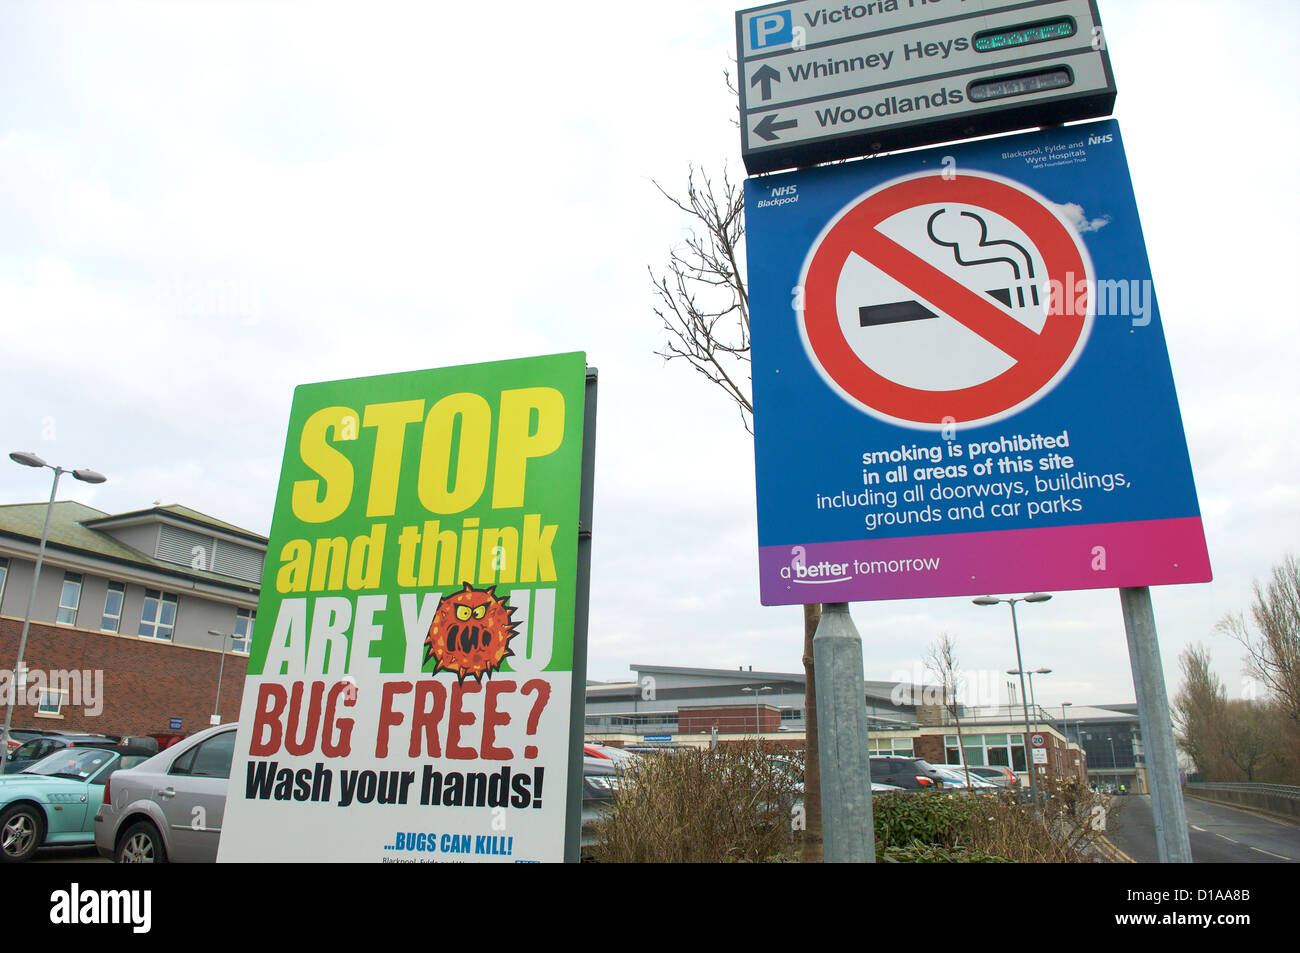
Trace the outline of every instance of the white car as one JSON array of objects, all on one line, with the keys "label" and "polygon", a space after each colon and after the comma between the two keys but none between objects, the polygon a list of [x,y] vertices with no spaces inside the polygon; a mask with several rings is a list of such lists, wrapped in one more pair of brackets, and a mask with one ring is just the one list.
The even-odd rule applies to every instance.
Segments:
[{"label": "white car", "polygon": [[[966,769],[959,765],[932,765],[934,769],[943,778],[944,788],[967,789]],[[990,791],[997,790],[999,786],[981,777],[972,769],[969,776],[970,782],[969,786],[971,790]]]}]

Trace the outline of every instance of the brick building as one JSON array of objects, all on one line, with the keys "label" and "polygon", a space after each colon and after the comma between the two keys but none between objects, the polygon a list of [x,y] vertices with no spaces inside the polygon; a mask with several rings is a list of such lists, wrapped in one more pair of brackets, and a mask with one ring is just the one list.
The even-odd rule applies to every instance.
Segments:
[{"label": "brick building", "polygon": [[186,734],[208,727],[215,711],[223,722],[238,716],[266,549],[267,538],[176,504],[114,515],[71,501],[53,503],[48,539],[24,657],[25,673],[14,673],[22,622],[27,609],[47,503],[0,506],[0,703],[17,688],[12,727],[88,731],[115,735]]}]

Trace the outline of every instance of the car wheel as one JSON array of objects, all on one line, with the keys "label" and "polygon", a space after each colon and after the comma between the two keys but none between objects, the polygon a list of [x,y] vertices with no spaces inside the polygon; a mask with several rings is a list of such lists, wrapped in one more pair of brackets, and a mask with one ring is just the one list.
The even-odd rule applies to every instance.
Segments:
[{"label": "car wheel", "polygon": [[40,812],[31,805],[20,804],[11,806],[0,815],[0,862],[21,862],[30,859],[44,840],[44,820]]},{"label": "car wheel", "polygon": [[162,838],[154,825],[146,820],[134,824],[128,829],[119,841],[114,857],[116,863],[163,863],[167,860]]}]

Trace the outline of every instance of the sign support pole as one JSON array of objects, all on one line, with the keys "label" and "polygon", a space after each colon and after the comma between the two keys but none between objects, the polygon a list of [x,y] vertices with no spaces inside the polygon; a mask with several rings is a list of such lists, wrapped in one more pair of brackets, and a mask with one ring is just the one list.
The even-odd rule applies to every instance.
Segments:
[{"label": "sign support pole", "polygon": [[825,603],[813,641],[814,671],[817,707],[824,860],[830,863],[875,863],[875,851],[861,637],[851,618],[847,603]]},{"label": "sign support pole", "polygon": [[569,761],[564,848],[565,863],[575,863],[581,861],[581,810],[583,789],[588,620],[590,596],[591,539],[594,504],[594,471],[598,370],[588,366],[585,377],[584,408],[574,625],[569,746]]},{"label": "sign support pole", "polygon": [[1166,688],[1149,587],[1132,587],[1119,590],[1130,656],[1149,780],[1158,857],[1160,863],[1192,863],[1192,858],[1184,804],[1180,783]]}]

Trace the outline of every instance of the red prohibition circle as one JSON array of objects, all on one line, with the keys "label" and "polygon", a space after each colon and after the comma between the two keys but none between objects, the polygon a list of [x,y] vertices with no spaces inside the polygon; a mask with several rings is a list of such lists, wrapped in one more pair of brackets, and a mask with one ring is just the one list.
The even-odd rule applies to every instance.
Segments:
[{"label": "red prohibition circle", "polygon": [[[823,236],[806,268],[803,320],[808,347],[826,375],[851,399],[887,417],[922,424],[977,421],[997,416],[1029,400],[1054,379],[1074,353],[1086,326],[1086,297],[1072,298],[1070,308],[1062,310],[1061,303],[1074,293],[1074,280],[1088,277],[1088,269],[1073,235],[1043,202],[1003,181],[965,173],[949,178],[936,174],[906,179],[871,193],[841,216]],[[836,290],[842,270],[852,252],[859,255],[1009,355],[1016,363],[998,376],[970,387],[939,391],[911,388],[882,376],[862,362],[843,335],[836,306]],[[1033,241],[1044,261],[1047,279],[1060,282],[1066,294],[1053,296],[1044,329],[1036,333],[1000,310],[982,294],[969,289],[881,233],[877,227],[894,214],[922,205],[952,202],[994,211],[1017,225]]]}]

